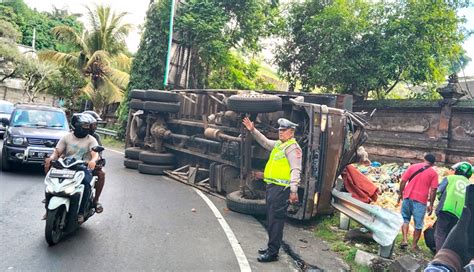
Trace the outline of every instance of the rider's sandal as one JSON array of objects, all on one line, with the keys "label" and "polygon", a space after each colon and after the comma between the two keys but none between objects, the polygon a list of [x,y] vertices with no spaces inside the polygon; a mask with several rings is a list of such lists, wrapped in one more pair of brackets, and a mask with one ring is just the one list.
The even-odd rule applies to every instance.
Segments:
[{"label": "rider's sandal", "polygon": [[95,209],[96,213],[102,213],[104,209],[103,208],[102,204],[98,203],[95,205]]}]

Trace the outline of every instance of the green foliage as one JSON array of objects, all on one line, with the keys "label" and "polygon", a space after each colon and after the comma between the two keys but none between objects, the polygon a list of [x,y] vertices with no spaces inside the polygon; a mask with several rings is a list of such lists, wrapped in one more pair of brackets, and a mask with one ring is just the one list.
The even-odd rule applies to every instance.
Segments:
[{"label": "green foliage", "polygon": [[83,28],[77,19],[77,15],[69,15],[66,11],[58,10],[52,13],[40,12],[31,9],[21,0],[11,0],[9,1],[5,1],[0,4],[0,18],[8,21],[20,30],[22,34],[21,44],[32,46],[33,30],[36,29],[35,46],[36,49],[49,49],[69,51],[71,50],[70,46],[59,43],[55,40],[51,32],[51,29],[60,25],[65,25],[73,28],[79,31]]},{"label": "green foliage", "polygon": [[59,73],[58,76],[51,79],[49,88],[48,89],[48,93],[64,101],[64,107],[68,109],[68,110],[72,110],[76,107],[76,103],[79,101],[80,91],[86,84],[87,82],[82,76],[78,70],[67,66],[58,66],[57,68]]},{"label": "green foliage", "polygon": [[443,0],[427,1],[407,0],[381,3],[361,0],[338,0],[327,2],[312,0],[301,3],[296,3],[291,7],[284,37],[287,42],[278,48],[276,61],[280,68],[280,72],[290,83],[290,87],[294,87],[297,80],[301,80],[304,91],[310,91],[317,87],[323,87],[330,91],[353,94],[358,97],[367,98],[369,91],[388,94],[397,83],[403,81],[414,85],[426,82],[438,82],[445,79],[451,60],[459,55],[464,37],[460,27],[463,20],[456,15],[456,8],[464,4],[457,1],[450,3]]},{"label": "green foliage", "polygon": [[2,19],[0,19],[0,37],[3,38],[10,40],[14,42],[18,41],[21,38],[21,34],[12,23],[9,22]]},{"label": "green foliage", "polygon": [[274,89],[274,86],[265,82],[257,73],[260,67],[258,63],[253,60],[248,63],[245,62],[242,57],[237,54],[229,52],[225,58],[219,64],[220,67],[216,67],[211,73],[209,77],[209,88],[214,89],[239,89],[243,90]]},{"label": "green foliage", "polygon": [[[278,16],[278,10],[275,2],[248,0],[239,1],[223,0],[191,0],[181,3],[177,8],[175,17],[174,32],[179,34],[179,45],[187,49],[190,53],[186,62],[190,63],[189,82],[189,88],[240,88],[251,89],[272,88],[262,78],[256,75],[258,68],[255,62],[247,63],[231,52],[232,48],[242,51],[255,52],[259,50],[258,40],[275,32],[276,27],[273,23]],[[167,49],[170,1],[160,0],[151,4],[148,11],[143,33],[138,51],[133,61],[128,89],[164,89],[163,79]],[[121,104],[119,111],[119,120],[126,121],[128,113],[128,102]]]},{"label": "green foliage", "polygon": [[58,41],[66,42],[73,46],[77,51],[67,53],[51,50],[45,50],[39,53],[39,59],[76,69],[81,73],[87,83],[81,90],[91,100],[96,111],[102,114],[106,106],[112,103],[122,102],[124,90],[128,84],[129,80],[129,73],[120,69],[128,69],[130,58],[125,54],[125,39],[131,27],[129,24],[123,24],[121,21],[127,13],[121,13],[117,14],[111,11],[110,7],[104,6],[96,6],[95,10],[88,9],[91,23],[91,28],[82,33],[71,27],[63,25],[52,28],[52,33]]}]

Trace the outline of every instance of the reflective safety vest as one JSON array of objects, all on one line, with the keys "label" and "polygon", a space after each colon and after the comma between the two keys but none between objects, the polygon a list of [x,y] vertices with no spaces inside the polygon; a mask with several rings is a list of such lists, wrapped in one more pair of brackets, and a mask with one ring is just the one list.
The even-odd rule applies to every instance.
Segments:
[{"label": "reflective safety vest", "polygon": [[265,167],[264,174],[264,181],[269,184],[270,183],[286,187],[290,185],[290,176],[291,168],[288,160],[285,153],[286,148],[293,144],[298,144],[294,138],[282,143],[281,141],[277,141],[272,151]]},{"label": "reflective safety vest", "polygon": [[470,182],[466,177],[459,175],[451,175],[446,177],[448,181],[448,184],[445,191],[446,197],[441,210],[442,211],[448,212],[460,218],[465,202],[465,196],[466,188]]}]

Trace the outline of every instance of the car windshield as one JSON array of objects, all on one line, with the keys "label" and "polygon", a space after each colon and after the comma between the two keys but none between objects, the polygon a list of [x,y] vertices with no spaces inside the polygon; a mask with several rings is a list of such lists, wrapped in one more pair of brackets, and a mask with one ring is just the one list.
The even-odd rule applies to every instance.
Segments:
[{"label": "car windshield", "polygon": [[11,114],[14,108],[13,104],[8,103],[4,103],[0,102],[0,113],[2,113]]},{"label": "car windshield", "polygon": [[57,129],[64,130],[68,130],[68,126],[65,114],[63,112],[42,110],[24,109],[17,109],[13,112],[10,124],[10,126],[15,127],[37,127]]}]

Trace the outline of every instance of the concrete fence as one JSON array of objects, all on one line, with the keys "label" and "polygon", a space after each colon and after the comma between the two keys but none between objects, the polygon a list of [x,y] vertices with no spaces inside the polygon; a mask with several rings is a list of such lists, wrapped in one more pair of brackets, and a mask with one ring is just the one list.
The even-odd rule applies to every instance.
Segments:
[{"label": "concrete fence", "polygon": [[354,111],[363,111],[370,112],[374,109],[377,109],[368,128],[369,139],[365,146],[372,159],[384,161],[420,161],[426,152],[431,152],[435,154],[439,162],[446,163],[454,163],[464,159],[474,164],[474,100],[460,100],[446,99],[437,101],[397,100],[364,101],[354,105]]}]

